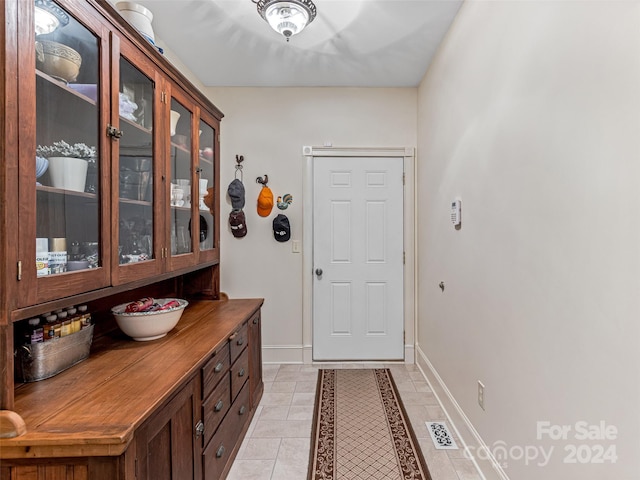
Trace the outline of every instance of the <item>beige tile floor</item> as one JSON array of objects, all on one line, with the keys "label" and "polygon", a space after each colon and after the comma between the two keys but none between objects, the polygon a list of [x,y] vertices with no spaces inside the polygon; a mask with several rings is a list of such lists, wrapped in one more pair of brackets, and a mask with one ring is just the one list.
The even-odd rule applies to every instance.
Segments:
[{"label": "beige tile floor", "polygon": [[[463,450],[436,450],[425,425],[425,421],[446,421],[445,414],[416,365],[347,363],[342,364],[286,365],[263,365],[264,393],[253,420],[226,480],[306,480],[309,457],[311,428],[318,368],[390,368],[432,476],[434,480],[482,480],[471,461],[465,458]],[[453,429],[449,428],[459,447],[462,443],[456,438]]]}]

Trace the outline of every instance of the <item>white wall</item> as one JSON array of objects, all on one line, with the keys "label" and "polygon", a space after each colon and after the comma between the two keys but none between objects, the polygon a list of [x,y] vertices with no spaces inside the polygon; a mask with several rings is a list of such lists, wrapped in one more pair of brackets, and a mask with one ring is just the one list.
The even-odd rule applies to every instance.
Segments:
[{"label": "white wall", "polygon": [[[489,447],[495,449],[503,441],[507,449],[505,472],[512,480],[569,479],[598,479],[637,480],[640,476],[640,348],[640,3],[636,1],[468,1],[463,7],[419,89],[418,149],[419,219],[419,346]],[[576,437],[575,423],[581,421],[596,425],[603,421],[619,430],[616,439],[582,440]],[[568,464],[570,445],[580,446],[587,461],[598,453],[598,445],[616,448],[617,463]],[[526,465],[517,448],[554,448],[548,466]],[[536,438],[538,421],[571,426],[566,439]],[[463,200],[462,229],[455,231],[449,220],[449,203],[458,194]],[[485,383],[485,412],[476,404],[477,380]],[[441,280],[447,285],[443,293],[437,286]]]},{"label": "white wall", "polygon": [[[278,243],[273,239],[272,220],[279,211],[276,207],[268,218],[258,217],[256,210],[256,202],[261,186],[255,182],[256,177],[268,174],[270,187],[275,197],[290,193],[294,203],[283,213],[288,216],[292,227],[291,240],[302,240],[303,207],[302,202],[303,162],[302,145],[320,146],[329,141],[333,146],[386,147],[416,146],[417,89],[295,88],[208,88],[203,91],[225,115],[221,127],[221,266],[221,287],[231,298],[264,297],[263,320],[263,336],[264,358],[267,362],[301,362],[303,358],[302,289],[302,255],[292,252],[292,242]],[[227,186],[234,179],[235,154],[244,155],[243,167],[246,198],[247,236],[241,239],[233,238],[226,223],[231,206],[226,193]]]}]

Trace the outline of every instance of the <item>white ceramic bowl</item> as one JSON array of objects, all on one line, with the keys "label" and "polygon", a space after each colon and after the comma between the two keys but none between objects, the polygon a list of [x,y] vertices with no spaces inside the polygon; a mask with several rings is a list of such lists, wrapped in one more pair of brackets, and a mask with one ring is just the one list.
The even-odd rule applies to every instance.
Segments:
[{"label": "white ceramic bowl", "polygon": [[120,14],[144,36],[154,44],[155,37],[152,25],[153,15],[151,11],[145,7],[134,2],[123,1],[116,3],[116,7]]},{"label": "white ceramic bowl", "polygon": [[75,50],[63,44],[57,42],[44,40],[40,40],[36,42],[36,47],[38,68],[49,75],[67,82],[73,82],[79,73],[82,61],[80,54]]},{"label": "white ceramic bowl", "polygon": [[114,316],[119,327],[124,333],[137,341],[146,341],[158,339],[163,337],[176,326],[184,310],[189,303],[185,300],[181,299],[164,298],[160,299],[155,299],[156,303],[164,304],[172,300],[177,300],[180,305],[171,309],[159,311],[125,313],[125,309],[129,302],[114,307],[110,310]]}]

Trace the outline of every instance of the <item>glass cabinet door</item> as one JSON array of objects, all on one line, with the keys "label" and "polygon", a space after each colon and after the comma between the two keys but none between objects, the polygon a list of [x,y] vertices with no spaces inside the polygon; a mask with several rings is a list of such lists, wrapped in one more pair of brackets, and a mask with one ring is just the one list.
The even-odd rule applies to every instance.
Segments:
[{"label": "glass cabinet door", "polygon": [[199,204],[198,219],[198,235],[197,242],[199,246],[200,259],[216,258],[217,236],[218,232],[215,231],[215,217],[219,207],[216,200],[215,192],[217,188],[217,174],[215,166],[217,165],[216,130],[215,123],[209,119],[200,118],[199,123],[199,149],[198,156],[199,188],[203,201]]},{"label": "glass cabinet door", "polygon": [[122,42],[120,46],[117,98],[117,110],[118,126],[115,141],[117,156],[113,161],[118,165],[113,177],[113,190],[117,192],[117,250],[114,254],[115,275],[114,284],[135,280],[161,271],[162,244],[159,238],[161,220],[155,212],[155,208],[162,193],[156,186],[163,164],[157,159],[154,133],[157,87],[158,81],[153,70],[146,72],[134,65],[135,49],[127,43]]},{"label": "glass cabinet door", "polygon": [[119,174],[118,181],[119,201],[118,206],[119,230],[118,261],[120,265],[141,262],[154,258],[153,203],[154,199],[153,184],[154,163],[152,126],[153,112],[153,82],[134,67],[125,59],[121,59],[120,67],[119,113],[122,136],[119,141]]},{"label": "glass cabinet door", "polygon": [[201,201],[197,179],[193,174],[193,111],[185,99],[172,96],[170,104],[170,123],[169,127],[170,143],[169,168],[170,189],[169,200],[169,221],[171,268],[177,268],[194,263],[194,246],[193,235],[198,233],[192,229],[192,211],[197,208]]},{"label": "glass cabinet door", "polygon": [[[35,163],[35,179],[29,181],[35,188],[35,219],[30,214],[20,218],[36,225],[25,230],[35,236],[34,261],[28,268],[27,276],[31,276],[32,268],[37,280],[36,301],[59,297],[62,284],[68,294],[88,288],[103,286],[108,274],[103,268],[103,193],[99,175],[109,170],[104,160],[100,120],[101,93],[105,87],[100,80],[105,77],[100,68],[101,49],[106,45],[103,39],[66,11],[55,4],[46,3],[54,20],[43,22],[37,13],[34,17],[35,42],[32,47],[35,51],[35,97],[27,110],[35,107],[35,129],[25,137],[27,145],[34,136],[35,151],[30,155]],[[85,276],[75,274],[81,271]]]}]

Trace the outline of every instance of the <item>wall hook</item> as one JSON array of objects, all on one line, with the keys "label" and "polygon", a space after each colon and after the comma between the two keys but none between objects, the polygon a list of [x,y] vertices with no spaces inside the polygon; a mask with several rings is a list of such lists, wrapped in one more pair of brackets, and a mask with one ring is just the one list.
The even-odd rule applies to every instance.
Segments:
[{"label": "wall hook", "polygon": [[263,186],[267,186],[268,180],[268,175],[266,174],[265,173],[264,178],[260,177],[258,177],[256,178],[256,182],[262,184]]},{"label": "wall hook", "polygon": [[244,157],[241,155],[236,155],[235,177],[237,180],[238,173],[240,173],[241,181],[243,181],[243,170],[242,172],[243,166],[240,164],[244,161]]},{"label": "wall hook", "polygon": [[442,292],[443,291],[445,290],[445,285],[443,281],[442,280],[439,284],[439,286]]}]

